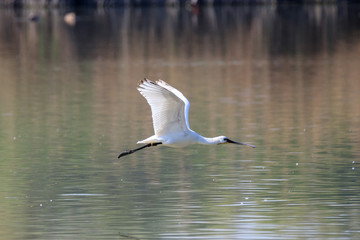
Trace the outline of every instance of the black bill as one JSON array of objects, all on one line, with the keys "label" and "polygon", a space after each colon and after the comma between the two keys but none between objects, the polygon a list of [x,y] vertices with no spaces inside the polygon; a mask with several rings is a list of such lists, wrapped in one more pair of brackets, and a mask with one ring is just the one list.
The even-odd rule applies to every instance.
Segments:
[{"label": "black bill", "polygon": [[240,145],[244,145],[252,148],[256,148],[256,146],[244,143],[233,141],[227,138],[225,139],[227,143],[231,143]]}]

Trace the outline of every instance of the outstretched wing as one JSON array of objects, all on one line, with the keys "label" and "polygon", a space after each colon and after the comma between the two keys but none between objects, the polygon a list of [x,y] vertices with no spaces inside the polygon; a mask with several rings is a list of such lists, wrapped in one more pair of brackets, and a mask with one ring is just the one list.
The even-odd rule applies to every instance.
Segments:
[{"label": "outstretched wing", "polygon": [[188,116],[189,108],[190,103],[182,93],[165,82],[161,80],[155,82],[145,79],[140,81],[138,89],[141,94],[145,97],[151,108],[152,114],[153,124],[155,135],[160,136],[172,133],[189,130]]}]

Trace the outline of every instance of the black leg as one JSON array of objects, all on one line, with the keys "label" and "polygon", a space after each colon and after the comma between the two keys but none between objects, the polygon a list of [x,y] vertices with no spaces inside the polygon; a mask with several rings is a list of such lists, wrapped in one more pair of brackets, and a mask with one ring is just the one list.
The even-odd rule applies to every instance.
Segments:
[{"label": "black leg", "polygon": [[157,143],[150,143],[141,147],[131,150],[128,150],[123,152],[119,154],[118,158],[131,154],[142,149],[153,146],[156,146],[163,143],[159,142]]}]

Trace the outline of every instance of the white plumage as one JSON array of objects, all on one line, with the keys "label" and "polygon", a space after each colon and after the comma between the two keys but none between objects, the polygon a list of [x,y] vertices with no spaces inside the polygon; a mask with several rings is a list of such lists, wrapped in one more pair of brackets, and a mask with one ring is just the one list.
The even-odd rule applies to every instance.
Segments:
[{"label": "white plumage", "polygon": [[174,143],[174,139],[168,139],[172,136],[180,135],[185,136],[189,134],[190,127],[188,121],[188,115],[190,103],[182,93],[165,82],[160,80],[155,83],[147,79],[140,81],[138,89],[141,94],[145,97],[151,108],[152,113],[153,125],[155,135],[138,143],[162,142],[164,144]]},{"label": "white plumage", "polygon": [[255,146],[243,143],[233,141],[224,136],[220,136],[212,138],[207,138],[202,136],[190,129],[188,118],[189,108],[190,104],[186,97],[179,91],[165,82],[161,80],[155,82],[145,79],[140,81],[138,89],[140,93],[144,96],[151,108],[153,123],[154,135],[146,139],[136,142],[139,144],[148,144],[137,149],[125,151],[119,155],[119,158],[144,148],[161,144],[178,147],[182,147],[187,145],[196,143],[203,144],[216,144],[231,143],[250,146],[254,148]]}]

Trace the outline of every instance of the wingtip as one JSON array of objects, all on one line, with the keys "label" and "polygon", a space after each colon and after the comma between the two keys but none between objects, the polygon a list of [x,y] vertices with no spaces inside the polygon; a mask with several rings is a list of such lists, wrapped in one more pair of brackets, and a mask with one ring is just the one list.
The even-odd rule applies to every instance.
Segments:
[{"label": "wingtip", "polygon": [[160,83],[161,84],[168,84],[166,82],[161,79],[159,79],[155,82],[158,84]]},{"label": "wingtip", "polygon": [[145,78],[141,80],[140,81],[138,84],[139,86],[143,84],[147,83],[155,85],[157,85],[157,82],[154,82],[149,79]]},{"label": "wingtip", "polygon": [[146,81],[148,80],[145,78],[141,80],[140,80],[138,84],[139,86],[145,82]]},{"label": "wingtip", "polygon": [[[140,80],[138,84],[138,87],[141,87],[144,83],[145,82],[147,82],[149,80],[145,78],[141,80]],[[138,88],[138,89],[139,89],[140,88]]]},{"label": "wingtip", "polygon": [[139,81],[138,86],[140,86],[146,83],[152,84],[155,85],[162,85],[160,84],[169,85],[164,80],[160,79],[156,80],[157,81],[153,81],[149,79],[148,80],[145,76],[145,78]]},{"label": "wingtip", "polygon": [[163,80],[161,79],[160,79],[156,81],[156,84],[162,87],[168,88],[166,87],[174,88],[172,86]]}]

